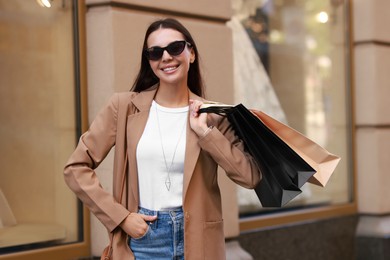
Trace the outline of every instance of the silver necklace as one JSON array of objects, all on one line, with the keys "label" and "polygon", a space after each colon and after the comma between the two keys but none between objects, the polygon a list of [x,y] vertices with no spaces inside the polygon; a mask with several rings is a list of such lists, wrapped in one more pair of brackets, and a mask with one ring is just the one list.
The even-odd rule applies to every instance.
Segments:
[{"label": "silver necklace", "polygon": [[164,148],[163,143],[162,135],[161,130],[159,118],[158,114],[157,103],[156,104],[155,109],[156,113],[158,129],[159,130],[160,142],[164,160],[167,173],[167,176],[165,180],[165,185],[167,190],[170,191],[171,183],[170,175],[177,149],[184,131],[187,121],[186,119],[185,122],[183,126],[179,137],[175,147],[171,162],[169,166],[169,168],[167,162]]}]

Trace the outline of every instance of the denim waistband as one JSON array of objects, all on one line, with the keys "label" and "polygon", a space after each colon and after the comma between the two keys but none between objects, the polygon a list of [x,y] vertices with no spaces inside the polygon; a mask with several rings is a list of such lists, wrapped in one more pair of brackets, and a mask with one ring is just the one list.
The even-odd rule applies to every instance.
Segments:
[{"label": "denim waistband", "polygon": [[146,222],[153,228],[157,228],[157,226],[159,226],[164,223],[168,223],[172,221],[183,221],[184,217],[184,215],[182,207],[180,205],[180,207],[158,210],[151,210],[141,207],[139,207],[139,209],[138,213],[150,216],[157,216],[157,220],[150,222]]},{"label": "denim waistband", "polygon": [[183,214],[183,210],[181,206],[177,207],[169,208],[165,208],[160,210],[152,210],[141,207],[139,207],[139,211],[138,212],[145,215],[154,216],[160,216],[169,215],[174,216],[181,215],[182,212]]}]

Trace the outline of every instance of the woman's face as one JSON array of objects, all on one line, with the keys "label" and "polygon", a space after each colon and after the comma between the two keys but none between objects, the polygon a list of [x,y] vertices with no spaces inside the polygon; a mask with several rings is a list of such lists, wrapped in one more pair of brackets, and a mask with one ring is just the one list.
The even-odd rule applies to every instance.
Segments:
[{"label": "woman's face", "polygon": [[[182,53],[175,56],[170,54],[165,49],[161,58],[157,60],[149,60],[150,65],[152,69],[155,74],[160,80],[160,84],[173,84],[177,85],[183,84],[187,85],[187,81],[188,73],[190,65],[194,60],[195,56],[193,48],[186,45]],[[156,47],[166,47],[171,43],[177,41],[183,41],[184,37],[181,33],[173,29],[161,28],[150,34],[147,40],[147,48]]]}]

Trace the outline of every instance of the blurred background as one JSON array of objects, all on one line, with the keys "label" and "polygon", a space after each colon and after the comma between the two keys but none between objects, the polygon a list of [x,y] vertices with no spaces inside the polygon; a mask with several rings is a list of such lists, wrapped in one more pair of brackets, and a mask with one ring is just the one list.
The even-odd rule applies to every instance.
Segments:
[{"label": "blurred background", "polygon": [[[325,187],[305,184],[300,195],[282,208],[263,208],[253,191],[236,186],[220,171],[228,259],[390,259],[390,173],[390,104],[387,99],[390,95],[390,31],[389,0],[229,0],[199,1],[179,0],[166,1],[116,0],[0,0],[0,259],[86,259],[98,257],[108,242],[107,230],[82,205],[64,183],[62,174],[65,163],[82,134],[113,92],[130,90],[140,64],[143,36],[148,25],[159,18],[174,17],[183,23],[193,35],[199,49],[202,71],[205,78],[207,98],[231,104],[242,103],[248,107],[261,110],[302,133],[342,159]],[[105,190],[111,191],[113,153],[96,170]]]}]

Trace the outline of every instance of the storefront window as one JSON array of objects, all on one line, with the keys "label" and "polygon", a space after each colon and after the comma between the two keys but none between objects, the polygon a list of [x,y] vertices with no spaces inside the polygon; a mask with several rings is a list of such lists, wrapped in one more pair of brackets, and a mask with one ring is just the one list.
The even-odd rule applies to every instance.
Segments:
[{"label": "storefront window", "polygon": [[77,242],[83,240],[82,225],[82,212],[78,201],[65,185],[63,178],[63,167],[76,142],[78,124],[76,119],[75,54],[74,33],[76,26],[74,19],[76,2],[70,0],[52,1],[22,0],[0,0],[0,144],[0,255],[27,250]]},{"label": "storefront window", "polygon": [[[343,158],[325,188],[309,184],[303,186],[303,192],[284,207],[275,211],[281,211],[297,208],[348,203],[352,200],[350,156],[350,124],[348,64],[348,44],[346,4],[343,0],[232,0],[234,15],[229,25],[232,29],[233,35],[235,74],[235,100],[241,102],[252,108],[260,109],[281,121],[286,123],[304,134],[333,153]],[[263,214],[275,210],[262,207],[254,192],[239,188],[238,197],[241,216]]]}]

